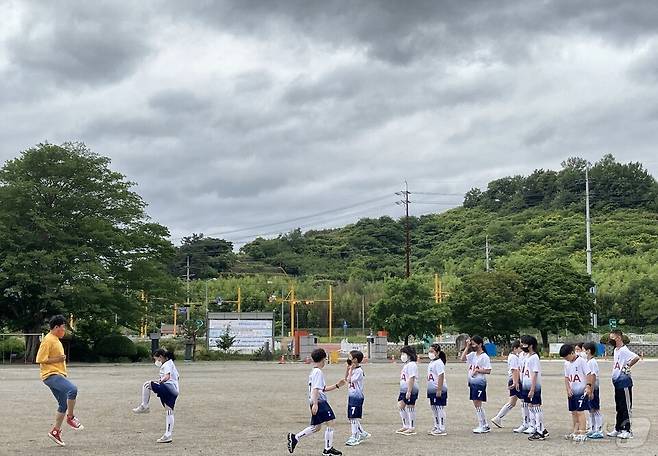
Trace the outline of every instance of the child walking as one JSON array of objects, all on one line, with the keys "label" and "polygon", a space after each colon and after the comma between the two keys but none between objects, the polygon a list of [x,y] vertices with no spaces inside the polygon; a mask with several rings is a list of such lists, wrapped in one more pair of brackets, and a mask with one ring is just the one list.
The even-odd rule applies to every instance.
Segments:
[{"label": "child walking", "polygon": [[419,390],[417,382],[418,375],[417,356],[415,349],[409,346],[404,346],[400,351],[401,353],[400,358],[403,363],[403,367],[400,376],[400,392],[398,398],[398,403],[399,411],[402,422],[402,427],[395,432],[404,435],[416,435],[415,427],[416,415],[415,406],[418,396]]},{"label": "child walking", "polygon": [[347,361],[348,367],[347,367],[345,379],[348,385],[348,401],[347,416],[351,426],[351,437],[344,443],[348,446],[355,446],[359,444],[371,435],[362,428],[361,421],[363,415],[364,393],[364,374],[360,363],[363,361],[364,356],[362,352],[357,350],[352,350],[349,354]]},{"label": "child walking", "polygon": [[490,432],[490,428],[487,423],[486,415],[482,405],[487,401],[486,388],[487,384],[486,375],[491,374],[491,366],[490,359],[484,348],[484,342],[481,336],[476,335],[466,341],[466,345],[460,359],[467,362],[469,366],[468,371],[469,398],[473,403],[478,421],[478,427],[474,429],[472,433],[481,434]]},{"label": "child walking", "polygon": [[591,429],[587,436],[590,439],[604,439],[603,428],[603,416],[600,409],[599,373],[600,372],[597,360],[595,359],[597,348],[596,344],[592,342],[588,342],[584,344],[584,348],[587,354],[588,363],[588,367],[590,374],[588,381],[591,393],[589,397],[590,405],[590,417]]},{"label": "child walking", "polygon": [[336,390],[346,383],[344,378],[334,385],[326,386],[324,375],[322,369],[325,365],[327,356],[324,349],[320,348],[314,350],[311,354],[314,366],[309,376],[308,387],[308,397],[311,414],[310,426],[296,434],[288,433],[287,439],[288,449],[292,454],[299,441],[299,440],[314,433],[318,432],[321,428],[322,423],[326,423],[323,455],[332,455],[339,456],[343,453],[333,447],[334,426],[335,415],[328,402],[327,403],[326,392]]},{"label": "child walking", "polygon": [[142,391],[142,401],[140,405],[132,410],[135,414],[150,413],[149,404],[151,392],[154,392],[160,399],[162,404],[166,411],[165,432],[162,437],[156,440],[156,443],[171,443],[173,434],[174,424],[174,409],[177,398],[179,394],[179,374],[174,363],[175,356],[173,352],[160,348],[153,353],[154,362],[155,366],[159,368],[159,381],[148,381],[143,384]]},{"label": "child walking", "polygon": [[430,361],[428,366],[427,389],[427,394],[434,419],[434,426],[427,434],[437,436],[442,436],[447,435],[446,428],[446,415],[445,408],[447,405],[447,383],[445,377],[445,366],[447,359],[439,344],[432,344],[429,349],[428,354]]},{"label": "child walking", "polygon": [[501,409],[495,417],[491,420],[493,424],[499,428],[503,428],[502,420],[516,405],[518,398],[520,395],[520,360],[518,355],[521,350],[520,347],[520,341],[518,339],[512,343],[507,362],[508,368],[508,384],[509,400]]},{"label": "child walking", "polygon": [[65,335],[66,319],[61,315],[55,315],[49,321],[50,332],[42,339],[35,361],[40,364],[40,377],[43,382],[51,391],[58,403],[58,407],[54,425],[47,436],[59,446],[65,446],[61,433],[61,429],[65,415],[67,424],[74,430],[81,430],[85,428],[74,415],[74,411],[78,390],[76,386],[67,379],[68,375],[66,365],[66,358],[63,346],[60,340]]},{"label": "child walking", "polygon": [[586,433],[586,415],[590,408],[589,402],[590,386],[588,379],[591,373],[589,370],[588,364],[581,356],[576,353],[573,345],[569,344],[564,344],[560,349],[560,356],[565,359],[564,368],[564,379],[566,391],[568,398],[568,408],[572,415],[573,430],[571,434],[565,436],[568,440],[583,441],[587,438]]},{"label": "child walking", "polygon": [[522,391],[521,395],[524,401],[528,405],[529,411],[529,427],[523,432],[529,435],[528,439],[532,441],[537,440],[542,441],[549,437],[549,431],[545,428],[541,392],[541,365],[537,351],[538,345],[537,339],[533,336],[525,335],[521,338],[521,350],[526,353],[526,357],[522,379]]}]

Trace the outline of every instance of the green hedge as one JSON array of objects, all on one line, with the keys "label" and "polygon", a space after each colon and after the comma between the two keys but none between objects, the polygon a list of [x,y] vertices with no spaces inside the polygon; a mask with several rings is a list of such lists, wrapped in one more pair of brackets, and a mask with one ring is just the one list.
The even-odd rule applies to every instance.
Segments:
[{"label": "green hedge", "polygon": [[100,357],[109,359],[110,360],[118,360],[122,358],[133,359],[137,354],[137,349],[132,340],[125,336],[121,335],[108,335],[99,340],[94,346],[94,353]]},{"label": "green hedge", "polygon": [[3,338],[5,339],[0,339],[0,355],[4,360],[9,360],[11,354],[15,354],[17,358],[23,358],[25,351],[25,342],[23,338],[11,336],[13,337]]}]

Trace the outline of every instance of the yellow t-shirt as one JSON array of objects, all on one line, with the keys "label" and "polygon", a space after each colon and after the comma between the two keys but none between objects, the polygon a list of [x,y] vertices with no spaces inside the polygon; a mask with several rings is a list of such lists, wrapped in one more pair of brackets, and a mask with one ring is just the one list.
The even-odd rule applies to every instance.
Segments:
[{"label": "yellow t-shirt", "polygon": [[36,362],[40,364],[40,376],[42,381],[53,375],[58,374],[67,377],[66,365],[65,361],[54,363],[44,363],[47,359],[57,357],[65,354],[63,346],[59,338],[51,333],[48,333],[41,342],[36,358]]}]

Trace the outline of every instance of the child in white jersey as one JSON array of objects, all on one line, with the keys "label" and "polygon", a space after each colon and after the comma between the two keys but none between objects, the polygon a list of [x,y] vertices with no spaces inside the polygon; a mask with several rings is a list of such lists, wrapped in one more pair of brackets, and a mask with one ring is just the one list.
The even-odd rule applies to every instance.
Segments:
[{"label": "child in white jersey", "polygon": [[502,428],[502,420],[516,405],[518,398],[520,395],[520,360],[518,355],[521,351],[520,346],[520,341],[518,339],[512,343],[507,362],[508,368],[508,382],[509,400],[501,409],[495,417],[490,421],[499,428]]},{"label": "child in white jersey", "polygon": [[597,345],[591,341],[584,344],[584,348],[587,354],[588,363],[588,367],[590,371],[588,382],[591,392],[589,397],[590,405],[590,415],[591,429],[587,436],[590,439],[603,439],[603,416],[600,409],[600,393],[599,388],[600,384],[599,377],[600,372],[596,358]]},{"label": "child in white jersey", "polygon": [[357,446],[371,435],[362,428],[361,421],[363,415],[364,393],[364,375],[361,363],[364,357],[362,351],[354,350],[349,353],[345,379],[349,387],[348,392],[348,401],[347,416],[351,426],[351,437],[344,443],[348,446]]},{"label": "child in white jersey", "polygon": [[418,378],[417,355],[415,349],[409,346],[404,346],[400,351],[401,353],[400,358],[403,363],[403,367],[400,376],[400,392],[398,398],[398,404],[400,415],[402,422],[402,428],[397,430],[396,433],[406,435],[415,435],[416,415],[415,406],[418,396],[419,391],[417,379]]},{"label": "child in white jersey", "polygon": [[519,383],[520,389],[519,394],[519,398],[521,402],[521,425],[513,430],[514,433],[524,433],[529,430],[530,427],[534,428],[534,424],[531,426],[530,419],[529,404],[524,400],[522,386],[523,378],[523,374],[525,369],[525,365],[528,357],[528,353],[520,349],[518,356],[519,360],[519,368],[520,376]]},{"label": "child in white jersey", "polygon": [[446,415],[445,408],[447,405],[447,382],[445,378],[445,365],[448,359],[439,344],[432,344],[429,349],[428,354],[430,361],[428,366],[427,389],[427,396],[429,400],[434,420],[434,426],[427,434],[437,436],[442,436],[447,435],[446,430]]},{"label": "child in white jersey", "polygon": [[339,456],[343,454],[333,447],[334,424],[335,416],[333,411],[327,401],[326,392],[338,389],[347,382],[343,379],[333,385],[326,386],[324,376],[322,369],[325,365],[327,356],[324,349],[318,348],[311,353],[311,359],[313,360],[314,366],[309,376],[308,387],[308,398],[311,411],[311,417],[310,426],[296,434],[288,433],[287,439],[289,453],[293,452],[300,439],[317,432],[321,429],[322,422],[326,424],[323,456],[332,455]]},{"label": "child in white jersey", "polygon": [[591,385],[587,382],[591,372],[586,361],[580,356],[576,354],[574,346],[570,344],[564,344],[560,349],[559,355],[565,360],[564,367],[564,377],[565,386],[568,398],[568,408],[572,415],[573,429],[572,433],[566,436],[567,439],[577,441],[584,441],[586,438],[586,414],[588,414],[590,409],[589,398],[591,391]]},{"label": "child in white jersey", "polygon": [[476,335],[466,341],[466,345],[460,359],[469,364],[468,371],[469,398],[473,403],[479,424],[477,428],[473,429],[473,433],[479,434],[491,432],[487,422],[483,405],[487,400],[486,388],[487,384],[486,375],[491,374],[491,365],[489,357],[484,348],[484,342],[482,337]]},{"label": "child in white jersey", "polygon": [[632,392],[633,382],[631,374],[631,369],[641,358],[629,349],[624,342],[621,330],[613,330],[609,335],[609,343],[614,347],[613,357],[612,380],[614,388],[616,415],[615,429],[606,434],[610,437],[617,437],[621,439],[627,439],[632,437],[631,423],[632,411]]},{"label": "child in white jersey", "polygon": [[541,391],[542,387],[541,374],[541,365],[537,351],[538,345],[537,339],[533,336],[527,335],[521,336],[521,348],[526,354],[522,375],[521,390],[521,397],[528,406],[529,412],[529,427],[523,432],[529,435],[528,439],[532,441],[537,440],[543,441],[550,436],[544,424],[544,416],[542,406],[542,400]]},{"label": "child in white jersey", "polygon": [[171,443],[173,434],[174,422],[174,409],[177,398],[179,394],[179,374],[174,363],[175,356],[173,352],[160,348],[153,353],[154,363],[159,369],[159,381],[148,381],[143,384],[142,391],[142,403],[132,411],[137,414],[146,413],[150,412],[149,405],[151,391],[155,393],[160,399],[162,404],[166,411],[166,425],[164,435],[155,442],[160,443]]}]

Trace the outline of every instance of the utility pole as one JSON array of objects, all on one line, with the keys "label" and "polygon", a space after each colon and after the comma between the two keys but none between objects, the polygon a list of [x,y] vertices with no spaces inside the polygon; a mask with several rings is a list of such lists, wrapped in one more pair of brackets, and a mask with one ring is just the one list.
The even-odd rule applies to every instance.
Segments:
[{"label": "utility pole", "polygon": [[408,184],[405,179],[405,190],[400,192],[396,192],[396,195],[403,195],[404,199],[395,203],[399,205],[402,204],[405,206],[405,263],[406,261],[405,277],[408,278],[410,277],[410,236],[409,213],[409,197]]},{"label": "utility pole", "polygon": [[486,235],[485,240],[485,263],[486,271],[489,272],[490,270],[490,251],[489,246],[488,235]]},{"label": "utility pole", "polygon": [[362,331],[365,336],[365,295],[363,295],[362,298]]},{"label": "utility pole", "polygon": [[[585,215],[586,221],[586,266],[587,272],[590,277],[592,276],[592,259],[591,238],[590,223],[591,225],[590,214],[589,182],[589,163],[585,168],[585,201],[586,211]],[[595,312],[591,312],[591,323],[594,328],[598,328],[598,314]],[[596,307],[596,302],[595,287],[592,291],[594,295],[594,304]]]},{"label": "utility pole", "polygon": [[186,299],[187,313],[186,311],[188,321],[190,318],[190,259],[189,254],[186,258],[186,293],[187,297]]}]

